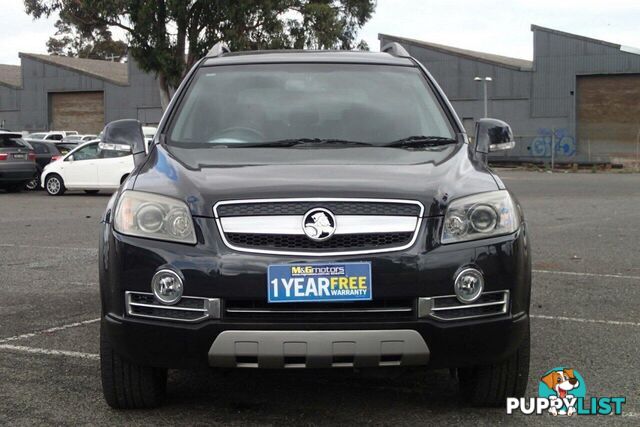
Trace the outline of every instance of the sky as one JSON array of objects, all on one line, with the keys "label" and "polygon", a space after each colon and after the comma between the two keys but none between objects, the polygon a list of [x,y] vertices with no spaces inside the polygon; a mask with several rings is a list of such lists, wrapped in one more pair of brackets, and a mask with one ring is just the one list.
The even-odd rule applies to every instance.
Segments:
[{"label": "sky", "polygon": [[[633,47],[640,48],[640,0],[634,0],[502,0],[378,0],[377,10],[373,17],[362,29],[360,35],[369,45],[372,50],[379,50],[378,33],[383,33],[438,43],[462,48],[527,59],[531,59],[533,54],[531,24],[537,25]],[[35,21],[25,13],[22,0],[0,0],[0,64],[19,64],[18,52],[46,53],[46,41],[55,31],[54,27],[55,17]]]}]

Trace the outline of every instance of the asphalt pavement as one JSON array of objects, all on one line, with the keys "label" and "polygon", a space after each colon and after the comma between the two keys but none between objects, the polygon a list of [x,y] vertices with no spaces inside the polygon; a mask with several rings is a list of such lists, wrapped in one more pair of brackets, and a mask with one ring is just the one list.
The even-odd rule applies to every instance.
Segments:
[{"label": "asphalt pavement", "polygon": [[[537,424],[572,422],[552,418],[548,415],[506,415],[504,409],[473,409],[457,396],[455,380],[445,371],[312,371],[170,371],[167,405],[153,411],[114,411],[102,400],[98,358],[99,300],[97,262],[98,221],[110,195],[77,193],[53,198],[42,192],[11,194],[0,192],[0,424],[173,425],[177,424],[272,425],[328,425]],[[534,273],[532,305],[532,357],[528,396],[536,397],[539,377],[554,366],[569,366],[579,371],[585,380],[588,396],[626,396],[622,416],[581,416],[580,424],[640,424],[640,174],[542,173],[504,170],[499,173],[524,206],[532,240]]]}]

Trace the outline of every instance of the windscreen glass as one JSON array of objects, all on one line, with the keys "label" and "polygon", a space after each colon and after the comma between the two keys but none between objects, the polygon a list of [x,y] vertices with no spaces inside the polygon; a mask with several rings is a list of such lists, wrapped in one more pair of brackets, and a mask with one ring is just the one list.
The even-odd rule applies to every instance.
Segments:
[{"label": "windscreen glass", "polygon": [[454,138],[455,134],[430,88],[418,69],[412,67],[346,64],[263,64],[255,65],[203,67],[198,73],[182,103],[169,132],[168,144],[184,147],[221,144],[230,147],[240,147],[254,143],[265,143],[298,139],[340,140],[380,145],[414,136]]}]

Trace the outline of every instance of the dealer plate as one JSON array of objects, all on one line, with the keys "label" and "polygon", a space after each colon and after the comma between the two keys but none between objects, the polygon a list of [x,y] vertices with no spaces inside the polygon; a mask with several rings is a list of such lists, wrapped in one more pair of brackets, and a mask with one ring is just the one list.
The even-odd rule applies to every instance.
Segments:
[{"label": "dealer plate", "polygon": [[309,302],[327,302],[364,301],[372,299],[371,262],[356,262],[354,263],[323,263],[272,265],[268,266],[268,303]]}]

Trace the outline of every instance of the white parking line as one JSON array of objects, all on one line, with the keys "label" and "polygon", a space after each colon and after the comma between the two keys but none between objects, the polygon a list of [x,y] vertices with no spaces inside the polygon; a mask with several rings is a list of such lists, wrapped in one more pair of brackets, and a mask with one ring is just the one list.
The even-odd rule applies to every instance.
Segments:
[{"label": "white parking line", "polygon": [[12,244],[0,244],[0,247],[6,247],[27,248],[40,249],[63,250],[74,250],[81,251],[98,252],[97,248],[70,247],[58,246],[42,246],[34,245]]},{"label": "white parking line", "polygon": [[543,270],[538,270],[534,269],[533,272],[536,273],[550,274],[569,275],[575,276],[596,277],[616,278],[623,279],[640,280],[640,276],[632,276],[616,274],[603,274],[591,273],[571,272],[565,271]]},{"label": "white parking line", "polygon": [[23,346],[19,346],[8,344],[0,344],[0,350],[6,350],[34,354],[39,354],[51,356],[62,356],[85,359],[94,360],[99,360],[99,355],[97,354],[78,352],[74,351],[56,350],[52,350],[48,349],[38,348]]},{"label": "white parking line", "polygon": [[640,327],[640,322],[617,321],[611,320],[588,319],[580,318],[576,318],[560,316],[538,315],[533,314],[529,317],[533,318],[549,320],[566,321],[585,323],[607,324],[621,326],[631,326]]},{"label": "white parking line", "polygon": [[6,338],[0,339],[0,344],[18,340],[30,338],[38,335],[52,333],[75,327],[81,326],[97,322],[101,319],[99,318],[87,320],[54,327],[48,329],[27,333]]}]

